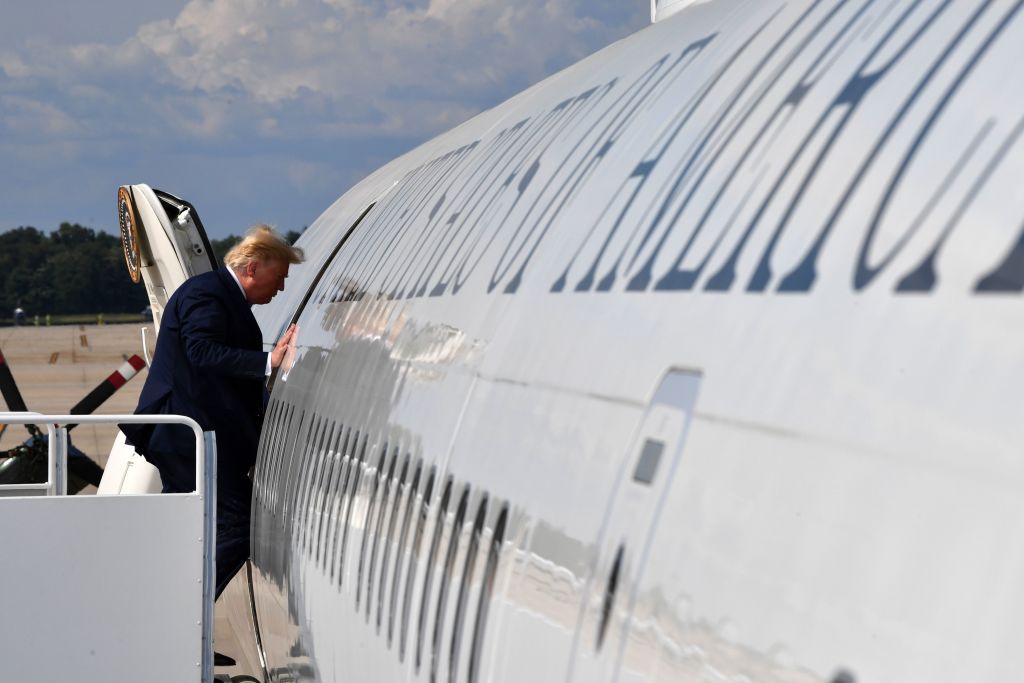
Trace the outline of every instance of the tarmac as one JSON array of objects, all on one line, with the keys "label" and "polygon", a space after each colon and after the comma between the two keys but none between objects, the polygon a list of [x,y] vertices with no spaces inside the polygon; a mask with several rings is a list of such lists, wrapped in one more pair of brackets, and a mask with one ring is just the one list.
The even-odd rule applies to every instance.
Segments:
[{"label": "tarmac", "polygon": [[[152,325],[134,324],[0,327],[0,347],[28,409],[34,412],[57,414],[65,413],[122,365],[132,354],[143,356],[141,328],[147,327],[147,343],[151,355],[155,342]],[[104,467],[117,431],[116,425],[79,425],[71,433],[72,443]],[[94,414],[121,414],[133,412],[148,371],[144,368],[95,410]],[[16,445],[28,437],[28,433],[21,425],[9,425],[0,438],[0,452]],[[9,409],[5,401],[0,400],[0,411]],[[81,494],[95,493],[94,487],[87,487]]]}]

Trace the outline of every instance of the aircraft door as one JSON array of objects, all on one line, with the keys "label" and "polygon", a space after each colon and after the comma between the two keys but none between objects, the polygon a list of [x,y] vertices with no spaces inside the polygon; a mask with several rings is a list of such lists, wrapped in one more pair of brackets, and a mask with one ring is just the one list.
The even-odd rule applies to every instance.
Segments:
[{"label": "aircraft door", "polygon": [[[120,186],[118,192],[118,217],[123,254],[130,276],[134,282],[143,281],[147,291],[155,332],[159,331],[161,317],[170,296],[186,279],[194,275],[216,269],[216,261],[198,214],[191,204],[167,193],[155,190],[144,184]],[[119,434],[112,447],[99,487],[100,492],[125,494],[148,493],[161,490],[158,471],[126,444],[124,434]]]},{"label": "aircraft door", "polygon": [[618,680],[631,630],[638,627],[633,614],[639,585],[650,550],[650,544],[668,490],[680,460],[699,389],[702,375],[692,371],[672,370],[661,381],[641,420],[620,471],[618,486],[613,494],[597,544],[597,569],[590,580],[575,638],[573,665],[569,680],[587,683]]},{"label": "aircraft door", "polygon": [[143,184],[121,186],[118,190],[118,218],[123,251],[129,274],[134,282],[144,281],[153,315],[154,326],[158,332],[162,313],[171,294],[189,277],[218,268],[215,257],[197,212],[189,202]]}]

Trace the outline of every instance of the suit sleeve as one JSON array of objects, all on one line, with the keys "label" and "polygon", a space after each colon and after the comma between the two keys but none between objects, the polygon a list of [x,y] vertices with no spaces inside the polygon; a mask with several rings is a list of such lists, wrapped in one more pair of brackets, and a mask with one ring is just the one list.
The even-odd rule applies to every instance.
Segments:
[{"label": "suit sleeve", "polygon": [[213,294],[207,291],[195,290],[187,295],[181,304],[180,313],[182,342],[187,359],[194,368],[225,376],[264,380],[267,352],[234,347],[229,345],[228,315],[222,302]]}]

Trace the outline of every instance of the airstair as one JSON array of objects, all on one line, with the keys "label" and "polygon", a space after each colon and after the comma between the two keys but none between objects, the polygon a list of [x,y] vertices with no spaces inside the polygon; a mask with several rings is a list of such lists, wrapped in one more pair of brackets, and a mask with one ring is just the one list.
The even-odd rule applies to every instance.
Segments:
[{"label": "airstair", "polygon": [[[0,485],[0,581],[4,582],[0,602],[0,681],[36,682],[69,681],[173,683],[214,681],[212,640],[215,551],[216,444],[213,432],[203,433],[197,423],[187,417],[162,415],[52,415],[0,412],[0,423],[45,425],[49,443],[47,482],[38,484]],[[67,496],[67,425],[99,423],[182,424],[192,429],[196,437],[197,491],[185,494]]]}]

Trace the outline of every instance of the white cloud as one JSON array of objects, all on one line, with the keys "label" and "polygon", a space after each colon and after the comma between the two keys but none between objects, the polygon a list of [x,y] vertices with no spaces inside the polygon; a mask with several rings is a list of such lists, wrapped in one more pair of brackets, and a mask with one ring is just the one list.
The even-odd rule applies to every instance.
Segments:
[{"label": "white cloud", "polygon": [[16,54],[8,53],[0,54],[0,69],[9,77],[18,79],[22,78],[26,78],[32,75],[32,69]]},{"label": "white cloud", "polygon": [[54,105],[26,97],[14,95],[0,96],[0,119],[5,127],[17,132],[36,132],[59,135],[76,131],[78,127],[75,121],[66,113]]},{"label": "white cloud", "polygon": [[[191,0],[174,20],[162,20],[141,25],[135,36],[121,45],[79,45],[66,50],[66,62],[54,64],[52,55],[37,54],[32,65],[13,56],[0,61],[8,75],[52,77],[53,71],[74,71],[73,78],[89,80],[95,73],[143,70],[183,91],[197,91],[209,95],[226,92],[242,92],[258,106],[279,106],[315,95],[357,107],[366,102],[380,115],[373,124],[377,129],[426,133],[456,122],[507,95],[510,84],[521,88],[546,76],[554,64],[567,64],[620,35],[624,30],[578,14],[573,4],[562,0],[534,0],[509,4],[490,0],[431,0],[425,3],[384,0]],[[364,130],[367,122],[357,115],[351,123],[353,134]],[[186,130],[208,134],[208,124],[196,127],[183,118]],[[328,128],[346,130],[344,120]]]},{"label": "white cloud", "polygon": [[[45,184],[60,176],[64,185],[84,187],[84,177],[115,186],[127,178],[142,179],[202,202],[205,195],[214,205],[230,195],[268,220],[285,213],[307,222],[351,183],[406,149],[453,126],[646,23],[646,4],[628,0],[219,0],[189,0],[175,16],[146,23],[105,43],[92,32],[82,44],[56,45],[35,35],[0,47],[0,140],[28,151],[58,146],[93,163],[57,164],[57,156],[35,183]],[[48,204],[24,205],[25,218],[59,211],[58,220],[73,219],[86,203],[82,196],[66,211]],[[0,204],[25,202],[0,190]],[[30,182],[26,165],[19,167],[18,181]]]},{"label": "white cloud", "polygon": [[[100,82],[130,75],[128,82],[118,84],[121,98],[134,88],[153,93],[200,97],[243,96],[259,108],[280,109],[318,97],[335,104],[318,130],[326,134],[365,134],[368,129],[422,136],[455,124],[487,106],[623,34],[623,27],[604,24],[567,0],[526,0],[514,3],[477,0],[190,0],[176,17],[142,25],[132,38],[119,45],[85,44],[62,49],[37,44],[28,55],[0,55],[0,66],[10,79],[37,79],[65,85]],[[187,134],[205,137],[218,132],[224,125],[215,106],[196,104],[200,117],[180,113],[172,101],[167,120]],[[262,116],[253,118],[252,131],[281,131],[281,124],[267,128]]]},{"label": "white cloud", "polygon": [[323,163],[302,161],[292,161],[285,164],[285,170],[289,183],[293,189],[302,189],[307,191],[336,188],[341,179],[337,169]]},{"label": "white cloud", "polygon": [[195,138],[204,139],[213,138],[222,134],[230,124],[230,113],[229,106],[219,98],[203,98],[167,97],[154,102],[152,108],[160,114],[164,122],[179,130],[184,131]]}]

